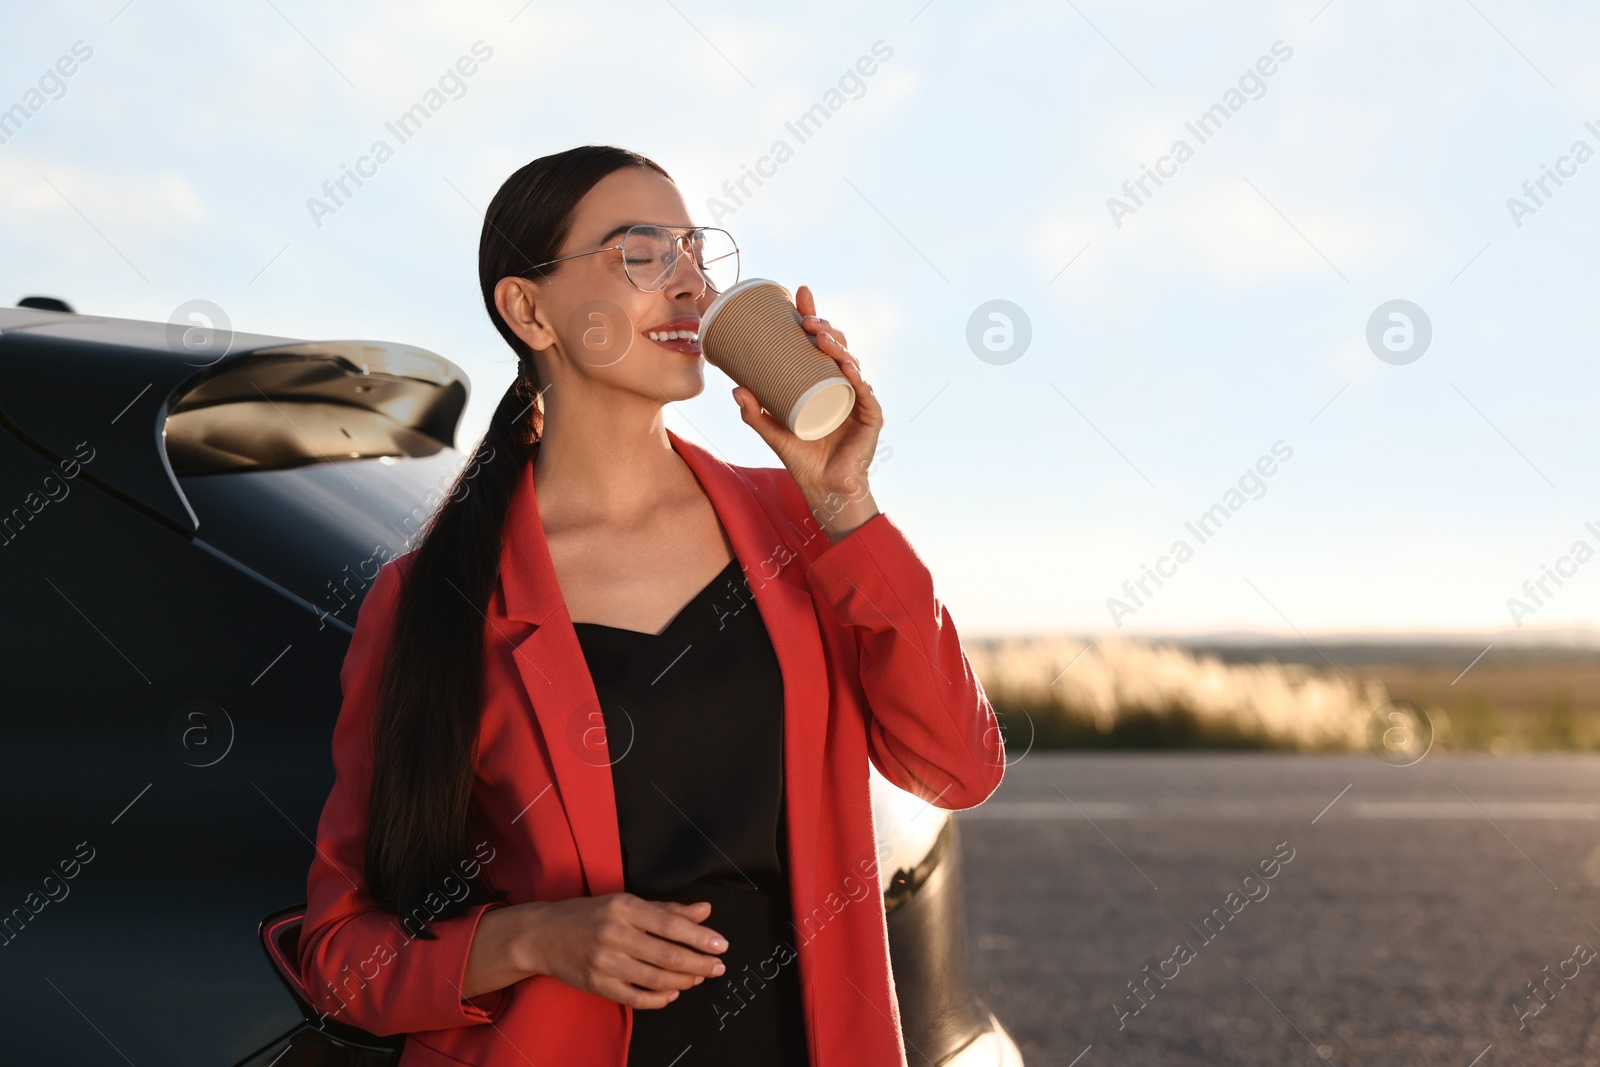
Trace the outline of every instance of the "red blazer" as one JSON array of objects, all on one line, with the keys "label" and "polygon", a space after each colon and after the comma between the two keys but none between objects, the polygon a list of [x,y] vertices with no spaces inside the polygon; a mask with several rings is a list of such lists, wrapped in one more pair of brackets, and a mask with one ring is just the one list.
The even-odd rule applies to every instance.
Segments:
[{"label": "red blazer", "polygon": [[[784,772],[796,958],[773,964],[799,967],[814,1067],[906,1067],[888,948],[876,847],[867,760],[891,782],[944,809],[967,809],[987,799],[1003,779],[1004,751],[998,723],[922,561],[899,529],[882,513],[831,545],[786,469],[732,466],[668,430],[670,442],[704,487],[742,565],[747,586],[774,646],[784,682]],[[430,926],[438,940],[413,940],[394,914],[377,911],[364,890],[363,867],[372,755],[369,738],[381,662],[409,553],[381,567],[363,603],[341,674],[344,700],[332,739],[336,781],[320,819],[298,956],[304,981],[321,1012],[377,1034],[409,1033],[401,1067],[625,1065],[634,1009],[542,974],[466,1002],[459,993],[470,943],[486,904]],[[615,893],[626,888],[614,796],[597,695],[557,582],[535,501],[532,462],[523,470],[503,541],[499,582],[486,610],[486,688],[473,798],[484,838],[476,857],[510,903]],[[440,889],[461,899],[465,884]]]}]

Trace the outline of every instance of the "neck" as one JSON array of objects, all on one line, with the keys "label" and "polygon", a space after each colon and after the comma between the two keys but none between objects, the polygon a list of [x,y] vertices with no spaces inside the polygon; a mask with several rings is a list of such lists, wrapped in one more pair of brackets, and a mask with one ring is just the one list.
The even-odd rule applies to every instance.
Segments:
[{"label": "neck", "polygon": [[541,513],[548,517],[555,513],[589,520],[635,516],[655,508],[679,482],[684,462],[672,447],[664,425],[661,405],[640,406],[622,405],[581,417],[557,404],[546,410],[544,431],[534,455],[534,473]]}]

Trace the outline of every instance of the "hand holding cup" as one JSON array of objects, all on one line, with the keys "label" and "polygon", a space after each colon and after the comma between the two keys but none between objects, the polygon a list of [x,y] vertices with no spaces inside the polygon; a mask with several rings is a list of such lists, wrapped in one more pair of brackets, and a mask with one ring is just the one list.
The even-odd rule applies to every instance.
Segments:
[{"label": "hand holding cup", "polygon": [[861,373],[859,362],[849,351],[843,331],[817,314],[814,294],[807,285],[797,288],[794,301],[802,326],[820,352],[834,360],[854,391],[854,404],[844,421],[828,434],[813,440],[803,439],[761,405],[752,391],[741,385],[732,390],[745,421],[770,445],[801,489],[825,530],[835,541],[879,512],[866,481],[884,421],[882,408]]}]

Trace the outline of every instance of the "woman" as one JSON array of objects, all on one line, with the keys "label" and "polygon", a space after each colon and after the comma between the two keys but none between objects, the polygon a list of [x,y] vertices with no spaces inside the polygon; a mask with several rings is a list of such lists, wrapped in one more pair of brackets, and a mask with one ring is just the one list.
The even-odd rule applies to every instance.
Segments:
[{"label": "woman", "polygon": [[415,549],[382,567],[363,603],[341,676],[345,698],[333,737],[336,782],[320,821],[299,952],[304,981],[323,1016],[380,1034],[408,1033],[402,1065],[808,1064],[825,1067],[906,1064],[887,946],[874,836],[867,764],[934,805],[954,809],[980,804],[1000,784],[1005,758],[994,716],[920,558],[874,502],[865,479],[884,417],[839,331],[817,317],[811,291],[800,286],[795,301],[820,350],[837,360],[858,394],[850,419],[824,440],[800,441],[741,387],[732,391],[745,420],[775,451],[784,467],[734,467],[664,428],[662,406],[703,391],[703,364],[693,332],[730,265],[707,254],[674,182],[655,162],[616,147],[586,146],[536,160],[510,176],[487,209],[480,244],[480,282],[488,313],[520,364],[482,442]]}]

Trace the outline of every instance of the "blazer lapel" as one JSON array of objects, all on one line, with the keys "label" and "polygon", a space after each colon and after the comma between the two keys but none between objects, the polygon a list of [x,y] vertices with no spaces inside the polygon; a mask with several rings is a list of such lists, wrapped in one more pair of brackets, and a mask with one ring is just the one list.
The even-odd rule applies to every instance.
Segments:
[{"label": "blazer lapel", "polygon": [[603,895],[624,890],[623,867],[613,789],[598,697],[560,590],[537,507],[531,458],[523,467],[508,518],[501,554],[500,579],[508,618],[534,624],[533,631],[516,643],[514,661],[530,700],[553,770],[559,799],[571,828],[590,895]]},{"label": "blazer lapel", "polygon": [[[557,789],[574,837],[591,896],[623,891],[625,884],[609,752],[598,697],[557,580],[536,503],[532,460],[525,464],[513,500],[502,547],[500,581],[508,618],[532,624],[535,629],[516,644],[515,660],[554,770]],[[784,764],[791,886],[808,902],[817,877],[815,844],[828,706],[827,670],[813,600],[798,567],[787,566],[800,554],[770,521],[747,481],[736,469],[667,429],[668,440],[699,480],[728,535],[777,656],[784,683]]]}]

